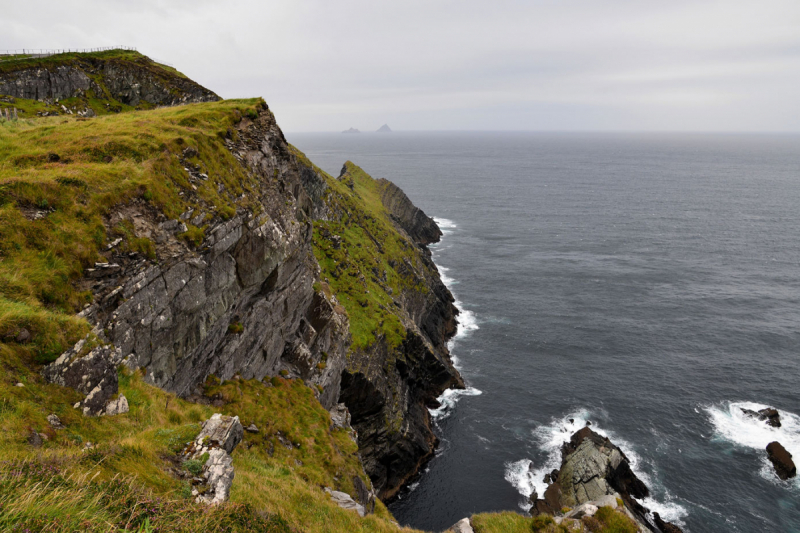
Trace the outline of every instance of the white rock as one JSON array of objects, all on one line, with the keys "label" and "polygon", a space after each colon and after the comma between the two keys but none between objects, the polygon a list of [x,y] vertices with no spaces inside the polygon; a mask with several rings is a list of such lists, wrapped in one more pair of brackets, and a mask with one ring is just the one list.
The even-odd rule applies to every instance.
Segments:
[{"label": "white rock", "polygon": [[365,516],[365,508],[354,500],[351,496],[344,492],[332,490],[326,486],[325,491],[331,495],[331,499],[340,507],[344,509],[356,511],[361,517]]},{"label": "white rock", "polygon": [[564,518],[568,518],[579,519],[585,516],[593,516],[598,511],[598,507],[589,502],[587,502],[579,506],[566,514]]},{"label": "white rock", "polygon": [[206,461],[203,471],[204,477],[206,478],[209,490],[205,494],[198,496],[197,501],[212,504],[222,503],[228,499],[230,489],[234,476],[233,462],[231,457],[224,449],[216,448],[208,452],[210,458]]},{"label": "white rock", "polygon": [[463,518],[455,524],[448,529],[447,532],[458,533],[475,533],[471,525],[469,518]]},{"label": "white rock", "polygon": [[127,400],[125,396],[120,393],[118,399],[109,401],[105,409],[105,414],[110,416],[117,415],[129,412],[129,405]]},{"label": "white rock", "polygon": [[25,387],[25,385],[23,383],[19,382],[17,384],[16,382],[16,387]]}]

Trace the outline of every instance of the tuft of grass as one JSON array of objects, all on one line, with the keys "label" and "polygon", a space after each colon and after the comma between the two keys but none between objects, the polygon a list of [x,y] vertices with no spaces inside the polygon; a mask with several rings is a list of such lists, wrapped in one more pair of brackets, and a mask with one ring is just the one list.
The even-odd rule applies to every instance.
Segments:
[{"label": "tuft of grass", "polygon": [[507,511],[496,513],[482,513],[474,515],[470,518],[475,533],[531,533],[532,529],[532,519],[513,512]]}]

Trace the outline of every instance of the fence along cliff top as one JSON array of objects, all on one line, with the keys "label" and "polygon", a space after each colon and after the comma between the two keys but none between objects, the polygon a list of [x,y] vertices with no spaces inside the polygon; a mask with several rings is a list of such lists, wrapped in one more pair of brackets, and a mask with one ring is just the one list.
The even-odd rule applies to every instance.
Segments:
[{"label": "fence along cliff top", "polygon": [[[0,62],[12,61],[22,59],[42,58],[60,54],[77,53],[90,53],[110,51],[138,51],[136,47],[114,46],[108,47],[88,48],[82,49],[78,48],[74,49],[20,49],[0,50]],[[152,61],[174,68],[172,64],[162,61],[156,59],[151,57]]]}]

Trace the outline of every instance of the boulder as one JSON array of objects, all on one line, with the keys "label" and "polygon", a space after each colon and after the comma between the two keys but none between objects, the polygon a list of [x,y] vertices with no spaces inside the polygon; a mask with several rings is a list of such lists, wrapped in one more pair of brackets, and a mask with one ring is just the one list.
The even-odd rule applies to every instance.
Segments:
[{"label": "boulder", "polygon": [[259,433],[259,428],[253,423],[250,424],[250,425],[245,428],[245,432],[246,431],[250,433]]},{"label": "boulder", "polygon": [[107,405],[103,414],[111,416],[116,415],[123,414],[129,412],[129,406],[126,397],[121,393],[118,398],[114,400],[109,401]]},{"label": "boulder", "polygon": [[227,500],[234,477],[233,463],[230,454],[243,438],[244,430],[237,415],[233,417],[216,413],[208,420],[203,423],[202,430],[193,441],[186,446],[181,455],[184,460],[199,459],[208,454],[200,475],[194,482],[196,486],[192,492],[198,503],[217,504]]},{"label": "boulder", "polygon": [[579,506],[566,514],[565,517],[575,519],[577,520],[582,518],[585,516],[593,516],[598,510],[598,506],[597,506],[590,502],[588,502]]},{"label": "boulder", "polygon": [[45,379],[53,383],[72,388],[86,395],[78,406],[86,416],[98,416],[105,413],[107,404],[118,391],[118,383],[117,366],[120,362],[119,351],[112,346],[100,346],[90,350],[86,355],[82,354],[86,340],[82,339],[74,347],[63,354],[54,362],[46,366],[42,372]]},{"label": "boulder", "polygon": [[447,530],[446,529],[446,533],[474,533],[474,529],[472,528],[471,523],[469,518],[463,518],[456,523]]},{"label": "boulder", "polygon": [[37,448],[42,446],[43,442],[42,436],[36,431],[32,430],[29,435],[27,439],[28,444],[33,447]]},{"label": "boulder", "polygon": [[325,486],[325,490],[331,497],[332,501],[340,507],[344,509],[356,511],[361,517],[365,516],[366,512],[364,507],[358,503],[348,494],[340,491],[335,491]]},{"label": "boulder", "polygon": [[772,463],[779,478],[783,480],[787,480],[796,476],[796,466],[792,459],[792,455],[779,443],[776,441],[767,445],[766,450],[767,450],[769,459]]},{"label": "boulder", "polygon": [[757,411],[741,408],[741,411],[747,416],[764,422],[773,427],[781,427],[780,417],[779,412],[775,409],[770,407]]},{"label": "boulder", "polygon": [[47,418],[48,423],[55,429],[57,430],[64,429],[65,427],[57,415],[53,414],[49,414]]}]

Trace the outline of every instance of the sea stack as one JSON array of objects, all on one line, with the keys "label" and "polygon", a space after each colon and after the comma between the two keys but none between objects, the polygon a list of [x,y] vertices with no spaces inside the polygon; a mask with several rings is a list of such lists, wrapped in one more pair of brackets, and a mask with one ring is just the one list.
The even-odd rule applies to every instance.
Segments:
[{"label": "sea stack", "polygon": [[342,133],[349,134],[355,133],[359,133],[361,132],[357,129],[352,127],[347,130],[342,131]]},{"label": "sea stack", "polygon": [[779,442],[775,441],[767,445],[766,449],[768,453],[768,458],[772,463],[779,478],[783,480],[787,480],[796,476],[796,467],[792,459],[792,456]]},{"label": "sea stack", "polygon": [[384,124],[384,125],[380,127],[377,131],[377,133],[392,133],[392,131],[388,125],[389,124]]}]

